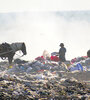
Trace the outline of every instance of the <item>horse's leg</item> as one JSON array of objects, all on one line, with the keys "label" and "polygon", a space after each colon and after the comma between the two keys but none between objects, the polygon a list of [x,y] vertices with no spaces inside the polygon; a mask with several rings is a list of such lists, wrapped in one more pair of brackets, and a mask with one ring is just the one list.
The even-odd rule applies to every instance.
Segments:
[{"label": "horse's leg", "polygon": [[15,55],[9,55],[8,58],[9,64],[11,64],[13,59],[13,56]]},{"label": "horse's leg", "polygon": [[14,58],[9,56],[8,58],[9,64],[11,64],[13,59]]}]

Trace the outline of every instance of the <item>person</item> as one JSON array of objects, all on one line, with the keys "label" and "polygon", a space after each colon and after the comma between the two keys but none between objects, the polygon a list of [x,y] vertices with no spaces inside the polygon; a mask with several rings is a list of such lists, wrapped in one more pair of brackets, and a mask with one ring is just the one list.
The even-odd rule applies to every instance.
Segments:
[{"label": "person", "polygon": [[87,51],[87,56],[90,57],[90,50]]},{"label": "person", "polygon": [[63,43],[62,43],[58,46],[62,47],[59,49],[59,58],[61,62],[65,62],[66,60],[65,56],[66,50],[66,48],[65,48]]}]

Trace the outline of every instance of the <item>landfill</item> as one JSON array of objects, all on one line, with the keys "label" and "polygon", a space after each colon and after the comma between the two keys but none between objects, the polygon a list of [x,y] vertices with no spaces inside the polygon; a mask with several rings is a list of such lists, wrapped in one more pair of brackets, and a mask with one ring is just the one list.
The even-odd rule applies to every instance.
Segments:
[{"label": "landfill", "polygon": [[57,58],[52,60],[48,59],[44,59],[44,57],[42,56],[37,57],[31,61],[27,61],[19,59],[14,60],[14,62],[10,65],[9,66],[8,62],[0,62],[0,100],[90,100],[90,58],[84,56],[75,58],[70,61],[65,61],[67,62],[60,63]]}]

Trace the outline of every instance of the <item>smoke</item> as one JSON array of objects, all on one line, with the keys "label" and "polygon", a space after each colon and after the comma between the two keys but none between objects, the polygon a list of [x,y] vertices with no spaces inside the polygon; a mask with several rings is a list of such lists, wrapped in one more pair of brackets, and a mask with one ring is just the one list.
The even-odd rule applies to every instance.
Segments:
[{"label": "smoke", "polygon": [[[69,60],[75,57],[81,56],[85,56],[88,49],[89,49],[89,45],[90,41],[89,38],[90,28],[90,24],[87,18],[90,17],[90,15],[86,15],[88,16],[82,18],[82,14],[74,14],[73,15],[71,11],[70,13],[61,12],[55,13],[57,12],[25,12],[21,13],[10,13],[0,14],[0,33],[1,37],[0,42],[7,42],[11,43],[16,42],[25,42],[27,50],[27,55],[23,57],[23,59],[30,60],[42,55],[44,50],[46,50],[50,53],[54,52],[54,51],[58,52],[59,50],[59,45],[62,41],[64,43],[67,50],[66,57],[67,60]],[[73,16],[71,16],[72,14]],[[70,14],[71,13],[71,15]]]}]

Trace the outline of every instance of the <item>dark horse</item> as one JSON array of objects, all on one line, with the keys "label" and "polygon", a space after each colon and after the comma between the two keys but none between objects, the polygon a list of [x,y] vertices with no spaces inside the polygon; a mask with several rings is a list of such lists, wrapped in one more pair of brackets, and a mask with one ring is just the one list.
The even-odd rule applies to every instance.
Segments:
[{"label": "dark horse", "polygon": [[26,52],[26,47],[24,42],[19,42],[21,43],[18,42],[16,43],[11,43],[13,44],[5,43],[0,44],[0,56],[3,60],[4,59],[8,58],[9,64],[11,64],[16,51],[17,51],[21,50],[23,54],[24,55],[28,54]]}]

